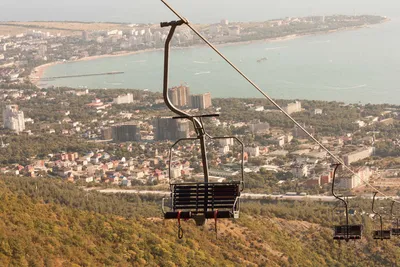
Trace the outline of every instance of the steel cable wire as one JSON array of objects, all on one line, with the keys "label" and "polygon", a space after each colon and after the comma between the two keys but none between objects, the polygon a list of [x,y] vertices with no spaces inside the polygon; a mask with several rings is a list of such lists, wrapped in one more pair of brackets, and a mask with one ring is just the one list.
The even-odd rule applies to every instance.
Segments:
[{"label": "steel cable wire", "polygon": [[164,0],[160,0],[181,20],[202,40],[222,58],[226,62],[237,72],[258,91],[278,109],[298,127],[305,133],[317,144],[331,156],[335,160],[354,175],[360,178],[363,183],[371,188],[375,191],[383,195],[384,197],[389,198],[396,203],[400,203],[400,202],[387,195],[372,185],[367,181],[361,177],[356,173],[339,158],[335,155],[326,147],[311,134],[298,122],[280,106],[267,94],[256,84],[248,77],[237,67],[226,57],[212,44],[199,32],[190,24],[188,20],[181,15],[174,9]]}]

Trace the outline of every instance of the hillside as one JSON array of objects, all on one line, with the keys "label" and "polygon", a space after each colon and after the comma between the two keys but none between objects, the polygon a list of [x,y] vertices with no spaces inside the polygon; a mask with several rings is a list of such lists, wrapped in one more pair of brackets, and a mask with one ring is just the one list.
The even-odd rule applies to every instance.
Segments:
[{"label": "hillside", "polygon": [[[235,222],[219,220],[218,225],[218,237],[214,234],[214,221],[209,221],[205,227],[196,228],[193,222],[183,222],[185,237],[180,241],[176,236],[176,222],[161,220],[156,199],[117,195],[104,195],[94,192],[88,194],[72,185],[63,183],[57,180],[46,180],[10,177],[0,179],[0,262],[4,266],[194,266],[390,266],[400,261],[399,239],[381,243],[365,238],[361,242],[338,245],[331,240],[330,220],[331,208],[322,204],[302,203],[275,203],[271,200],[263,203],[255,202],[244,203],[242,218]],[[364,218],[367,230],[371,230],[371,223]]]},{"label": "hillside", "polygon": [[28,32],[29,30],[44,31],[49,32],[52,34],[70,35],[79,34],[83,31],[110,30],[114,30],[117,27],[124,30],[130,28],[127,24],[113,23],[102,23],[98,22],[96,23],[74,22],[67,22],[51,21],[47,22],[43,21],[35,21],[31,22],[12,22],[0,23],[0,35],[13,35]]}]

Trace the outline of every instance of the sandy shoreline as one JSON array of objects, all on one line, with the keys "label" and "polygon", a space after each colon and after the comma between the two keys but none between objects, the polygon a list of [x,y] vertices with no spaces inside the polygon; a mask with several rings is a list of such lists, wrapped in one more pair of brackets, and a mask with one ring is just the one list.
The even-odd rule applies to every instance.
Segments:
[{"label": "sandy shoreline", "polygon": [[113,54],[109,54],[101,55],[86,57],[71,61],[59,61],[47,63],[39,66],[35,67],[29,76],[30,81],[35,85],[37,86],[39,84],[42,77],[46,69],[52,66],[65,63],[70,63],[84,61],[94,60],[102,58],[115,57],[131,55],[136,54],[163,50],[160,48],[156,48],[158,49],[147,49],[136,51],[123,51]]},{"label": "sandy shoreline", "polygon": [[[153,48],[151,49],[147,49],[135,51],[123,51],[113,54],[109,54],[101,55],[86,57],[71,61],[62,61],[52,62],[41,65],[34,68],[32,72],[29,76],[30,81],[37,86],[40,82],[46,69],[52,66],[64,63],[71,63],[75,62],[84,61],[94,60],[102,58],[117,57],[137,54],[149,52],[162,51],[164,48]],[[216,44],[215,46],[219,47],[241,45],[257,43],[264,42],[268,43],[273,42],[280,42],[308,36],[321,35],[328,34],[336,32],[343,31],[355,30],[367,27],[371,25],[362,25],[364,26],[359,26],[344,28],[323,32],[319,32],[303,34],[293,34],[275,38],[271,38],[256,40],[234,42],[230,42],[221,44]],[[175,50],[208,46],[205,44],[199,44],[194,46],[184,47],[171,47]],[[389,21],[388,19],[382,22],[383,23]]]}]

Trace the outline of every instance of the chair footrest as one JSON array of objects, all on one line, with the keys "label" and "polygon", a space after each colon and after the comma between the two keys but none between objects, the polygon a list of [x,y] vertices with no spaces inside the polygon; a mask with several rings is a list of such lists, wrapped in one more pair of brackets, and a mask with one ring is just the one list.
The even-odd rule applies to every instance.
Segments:
[{"label": "chair footrest", "polygon": [[[164,215],[164,219],[178,219],[178,216],[179,212],[166,212]],[[188,212],[184,211],[186,212],[180,212],[180,218],[183,219],[190,219],[192,217],[192,213],[190,211]]]},{"label": "chair footrest", "polygon": [[334,236],[333,239],[336,240],[346,240],[346,239],[350,240],[354,240],[361,239],[361,236],[359,235],[349,235],[348,237],[344,236]]},{"label": "chair footrest", "polygon": [[[231,211],[219,211],[216,213],[217,217],[218,218],[232,218],[234,217]],[[179,212],[175,212],[174,211],[170,212],[166,212],[164,215],[164,219],[178,219],[178,216]],[[183,219],[188,219],[192,218],[194,214],[192,212],[188,211],[183,211],[181,212],[180,213],[180,218]],[[208,219],[214,219],[215,213],[214,211],[207,211],[204,215],[205,218]]]},{"label": "chair footrest", "polygon": [[[231,211],[218,211],[217,214],[217,218],[229,218],[233,217]],[[213,219],[215,215],[215,212],[213,211],[207,211],[205,214],[205,218],[208,219]]]}]

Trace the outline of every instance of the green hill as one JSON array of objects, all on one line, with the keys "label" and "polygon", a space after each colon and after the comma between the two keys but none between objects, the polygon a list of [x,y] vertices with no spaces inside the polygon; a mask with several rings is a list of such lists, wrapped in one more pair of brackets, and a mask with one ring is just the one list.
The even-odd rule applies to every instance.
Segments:
[{"label": "green hill", "polygon": [[[399,239],[379,243],[367,238],[355,243],[344,243],[340,246],[332,241],[331,220],[331,207],[316,203],[283,203],[272,200],[244,203],[241,219],[234,222],[218,220],[218,237],[214,230],[214,221],[210,221],[203,227],[196,227],[192,221],[182,223],[186,234],[182,240],[177,239],[176,221],[162,221],[158,205],[159,200],[152,197],[145,197],[117,195],[104,195],[94,192],[87,193],[73,185],[67,184],[57,180],[9,177],[0,179],[0,258],[1,266],[391,266],[400,261]],[[369,219],[359,217],[366,224],[366,230],[370,231],[372,226]]]}]

